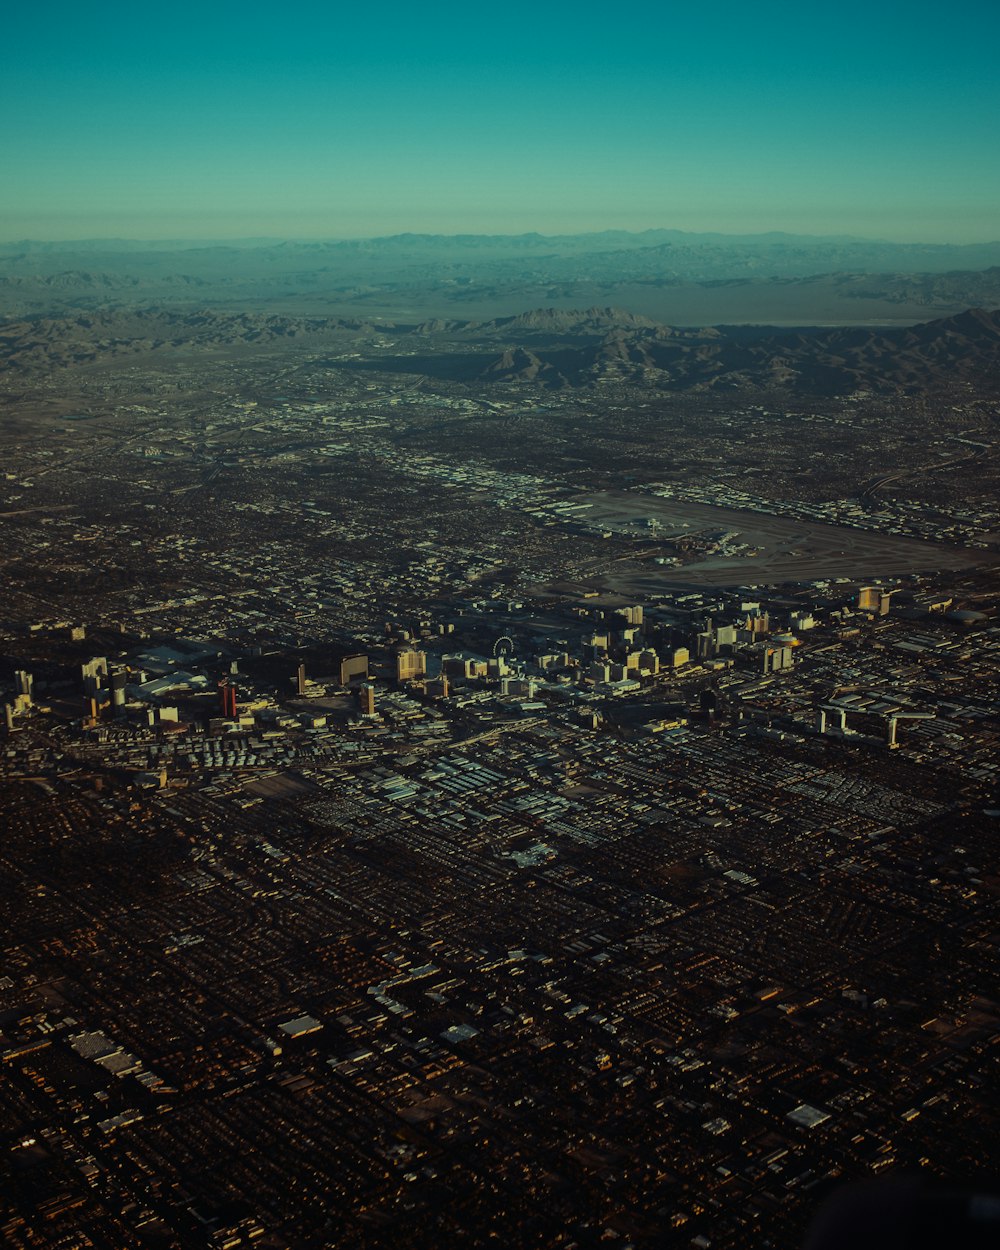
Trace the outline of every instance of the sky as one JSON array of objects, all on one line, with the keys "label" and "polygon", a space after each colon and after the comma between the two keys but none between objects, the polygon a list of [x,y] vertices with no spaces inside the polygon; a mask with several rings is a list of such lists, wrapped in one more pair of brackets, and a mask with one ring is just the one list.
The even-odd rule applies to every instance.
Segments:
[{"label": "sky", "polygon": [[979,242],[1000,239],[1000,7],[994,0],[932,5],[921,0],[825,0],[603,4],[557,0],[478,7],[463,3],[257,3],[80,3],[16,5],[4,18],[0,59],[0,240],[108,238],[349,238],[399,233],[556,233],[661,227],[743,233],[774,230],[930,242]]}]

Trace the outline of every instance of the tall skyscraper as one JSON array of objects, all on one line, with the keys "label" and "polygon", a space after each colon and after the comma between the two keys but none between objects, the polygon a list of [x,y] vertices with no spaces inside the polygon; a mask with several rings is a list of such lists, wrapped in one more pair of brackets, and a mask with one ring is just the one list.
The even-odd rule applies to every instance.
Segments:
[{"label": "tall skyscraper", "polygon": [[425,675],[427,670],[427,659],[426,652],[412,649],[408,649],[399,652],[396,657],[397,675],[397,680],[401,682],[417,679]]},{"label": "tall skyscraper", "polygon": [[81,665],[81,674],[85,697],[96,696],[97,692],[103,687],[104,682],[108,675],[109,668],[107,658],[103,657],[96,657]]},{"label": "tall skyscraper", "polygon": [[236,719],[237,713],[236,699],[237,695],[236,687],[227,680],[219,682],[220,703],[222,716],[227,719]]},{"label": "tall skyscraper", "polygon": [[111,700],[114,708],[120,708],[124,706],[126,699],[126,693],[127,673],[126,669],[120,666],[112,667],[110,674],[111,692]]},{"label": "tall skyscraper", "polygon": [[347,685],[353,680],[359,678],[366,680],[368,675],[368,656],[361,654],[340,655],[338,662],[339,668],[339,680],[341,685]]},{"label": "tall skyscraper", "polygon": [[883,592],[877,587],[863,587],[858,590],[857,606],[859,611],[866,611],[874,614],[883,615],[888,614],[891,603],[890,595]]}]

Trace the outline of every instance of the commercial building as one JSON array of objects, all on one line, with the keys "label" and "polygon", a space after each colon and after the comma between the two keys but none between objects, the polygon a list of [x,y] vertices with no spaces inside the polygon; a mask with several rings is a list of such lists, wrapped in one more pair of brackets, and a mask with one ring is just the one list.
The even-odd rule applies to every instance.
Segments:
[{"label": "commercial building", "polygon": [[403,682],[418,679],[426,674],[427,668],[427,657],[426,652],[413,649],[407,649],[397,653],[396,660],[396,674],[398,682]]}]

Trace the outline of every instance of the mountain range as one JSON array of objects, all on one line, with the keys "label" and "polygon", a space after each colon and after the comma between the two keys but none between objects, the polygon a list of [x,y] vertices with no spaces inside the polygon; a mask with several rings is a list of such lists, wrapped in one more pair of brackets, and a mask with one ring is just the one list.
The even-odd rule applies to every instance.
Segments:
[{"label": "mountain range", "polygon": [[593,387],[610,381],[673,391],[692,391],[764,388],[797,394],[846,395],[861,392],[916,395],[1000,395],[1000,311],[969,309],[957,315],[906,327],[795,330],[737,327],[677,328],[611,306],[580,310],[544,308],[486,321],[432,320],[409,325],[344,318],[312,318],[206,311],[183,313],[166,309],[111,310],[60,318],[35,318],[0,326],[0,371],[27,379],[54,370],[108,362],[123,356],[150,357],[182,352],[195,362],[199,354],[303,349],[331,353],[330,368],[374,370],[424,376],[476,386]]},{"label": "mountain range", "polygon": [[136,305],[192,309],[205,305],[251,310],[410,318],[497,317],[537,303],[571,309],[597,303],[622,304],[657,321],[689,325],[728,322],[803,324],[890,321],[903,323],[972,306],[1000,305],[1000,242],[969,245],[900,244],[852,238],[767,234],[738,236],[651,229],[643,232],[609,231],[583,235],[445,236],[407,234],[373,239],[329,241],[246,240],[224,243],[147,243],[116,240],[57,243],[22,242],[0,244],[0,315],[14,318]]}]

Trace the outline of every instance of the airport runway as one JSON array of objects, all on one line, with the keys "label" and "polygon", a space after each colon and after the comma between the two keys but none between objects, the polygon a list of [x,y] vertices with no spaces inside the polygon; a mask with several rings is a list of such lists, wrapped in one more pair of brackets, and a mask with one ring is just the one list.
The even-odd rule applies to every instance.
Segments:
[{"label": "airport runway", "polygon": [[[843,578],[854,580],[974,566],[995,557],[995,553],[921,541],[905,537],[752,511],[725,508],[630,492],[609,492],[582,496],[580,501],[596,505],[585,513],[586,519],[619,531],[633,521],[635,537],[653,541],[701,533],[738,535],[732,541],[754,548],[756,555],[714,555],[678,567],[624,562],[614,573],[594,579],[606,590],[630,595],[660,591],[666,585],[732,586]],[[642,523],[652,518],[658,523],[654,529]]]}]

